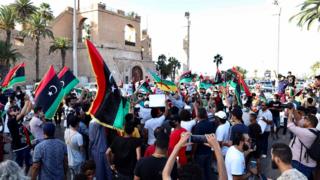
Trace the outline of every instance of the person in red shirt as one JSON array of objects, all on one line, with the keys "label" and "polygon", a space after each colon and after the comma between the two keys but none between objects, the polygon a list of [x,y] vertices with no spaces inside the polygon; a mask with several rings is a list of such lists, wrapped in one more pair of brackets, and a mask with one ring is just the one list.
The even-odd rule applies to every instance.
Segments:
[{"label": "person in red shirt", "polygon": [[[170,126],[174,128],[175,129],[171,132],[169,140],[169,146],[168,151],[169,155],[171,154],[175,146],[179,141],[182,133],[187,132],[187,130],[181,127],[180,122],[181,124],[181,120],[178,114],[173,114],[169,116],[169,120]],[[178,154],[178,161],[180,166],[183,166],[187,164],[186,149],[186,147],[182,147],[184,148],[181,148]]]},{"label": "person in red shirt", "polygon": [[[155,148],[155,144],[148,146],[145,151],[144,156],[144,157],[148,157],[153,156],[151,155],[155,152],[156,146]],[[163,127],[159,127],[154,130],[154,135],[157,140],[157,138],[159,133],[165,133],[165,129]]]}]

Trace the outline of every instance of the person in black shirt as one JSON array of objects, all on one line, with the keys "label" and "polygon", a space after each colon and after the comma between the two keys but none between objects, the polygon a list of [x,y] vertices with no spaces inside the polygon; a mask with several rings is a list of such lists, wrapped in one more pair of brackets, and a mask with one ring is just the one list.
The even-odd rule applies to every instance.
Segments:
[{"label": "person in black shirt", "polygon": [[[134,180],[162,180],[162,171],[164,168],[167,161],[167,156],[169,140],[169,135],[164,132],[160,132],[157,137],[155,143],[156,149],[152,156],[143,158],[138,161],[135,168],[134,173]],[[171,174],[171,179],[177,179],[177,170],[176,163]]]},{"label": "person in black shirt", "polygon": [[[279,138],[278,136],[278,132],[280,128],[280,115],[281,107],[280,96],[278,94],[274,94],[274,96],[273,100],[269,102],[269,108],[272,114],[273,119],[273,123],[276,127],[276,136],[277,140]],[[274,133],[273,129],[274,129],[272,126],[271,131],[273,137],[274,139]]]},{"label": "person in black shirt", "polygon": [[257,122],[257,114],[252,112],[251,114],[250,112],[250,125],[248,126],[249,130],[249,136],[251,139],[252,140],[251,145],[252,145],[251,149],[255,150],[248,155],[248,160],[245,162],[250,162],[248,161],[251,157],[252,158],[256,159],[257,163],[257,171],[259,175],[261,172],[261,163],[260,159],[262,151],[261,150],[261,137],[262,131],[260,126]]},{"label": "person in black shirt", "polygon": [[19,165],[22,168],[24,163],[26,167],[25,169],[25,173],[27,174],[31,165],[32,165],[32,159],[31,159],[29,143],[30,139],[29,140],[24,136],[24,132],[22,122],[23,117],[27,114],[28,109],[30,109],[31,105],[30,101],[26,101],[24,106],[22,110],[20,111],[18,107],[19,106],[11,106],[8,111],[7,113],[8,117],[8,121],[7,125],[12,139],[12,150],[15,156],[15,160]]},{"label": "person in black shirt", "polygon": [[[193,151],[195,162],[200,166],[203,171],[203,179],[212,179],[211,166],[212,158],[212,152],[211,148],[203,144],[193,144],[192,152]],[[214,123],[209,121],[207,115],[207,111],[203,108],[198,108],[197,115],[197,119],[200,121],[194,126],[193,130],[193,134],[196,135],[200,135],[211,134],[215,133],[216,128],[214,124]]]},{"label": "person in black shirt", "polygon": [[[109,163],[110,165],[111,163],[111,168],[116,174],[120,179],[133,179],[134,174],[134,170],[137,160],[139,160],[141,156],[141,143],[140,139],[136,138],[134,138],[131,136],[134,131],[134,125],[131,121],[127,121],[125,124],[124,131],[125,129],[125,134],[123,137],[117,136],[112,143],[110,147],[107,151],[107,155]],[[127,116],[130,115],[129,113]]]},{"label": "person in black shirt", "polygon": [[295,82],[296,78],[294,75],[293,76],[290,70],[288,73],[287,79],[288,81],[288,86],[293,87],[295,86]]},{"label": "person in black shirt", "polygon": [[16,93],[15,91],[16,97],[19,101],[20,103],[20,107],[23,107],[25,102],[25,93],[22,91],[20,86],[17,86],[16,89]]}]

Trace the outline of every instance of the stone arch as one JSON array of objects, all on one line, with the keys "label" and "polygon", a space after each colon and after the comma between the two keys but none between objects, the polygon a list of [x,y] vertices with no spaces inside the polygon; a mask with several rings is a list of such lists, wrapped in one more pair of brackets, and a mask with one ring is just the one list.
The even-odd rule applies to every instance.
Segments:
[{"label": "stone arch", "polygon": [[78,28],[79,26],[78,31],[78,42],[82,42],[83,41],[83,37],[88,35],[84,32],[84,29],[86,22],[88,19],[89,18],[83,18],[79,21],[79,24]]},{"label": "stone arch", "polygon": [[136,45],[136,30],[133,25],[129,24],[127,24],[124,29],[125,34],[124,32],[125,45],[134,46]]},{"label": "stone arch", "polygon": [[138,66],[135,66],[133,67],[131,73],[133,83],[134,82],[140,81],[143,80],[143,71],[141,67],[137,65]]}]

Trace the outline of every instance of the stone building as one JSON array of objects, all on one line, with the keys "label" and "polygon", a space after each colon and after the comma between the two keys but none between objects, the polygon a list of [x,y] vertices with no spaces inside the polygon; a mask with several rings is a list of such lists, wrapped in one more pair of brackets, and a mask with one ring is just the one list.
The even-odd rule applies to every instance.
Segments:
[{"label": "stone building", "polygon": [[[78,51],[78,76],[82,82],[90,82],[95,81],[91,66],[88,59],[88,55],[84,40],[87,36],[95,44],[114,76],[117,82],[129,83],[131,80],[135,81],[142,80],[147,74],[147,69],[156,69],[152,60],[152,52],[151,39],[146,30],[141,31],[140,27],[141,17],[133,13],[127,13],[121,10],[114,10],[106,7],[106,5],[101,3],[96,3],[87,8],[82,8],[77,10]],[[28,83],[34,82],[35,76],[35,44],[32,40],[27,38],[23,39],[19,36],[17,31],[12,32],[12,39],[14,46],[24,56],[20,61],[26,62],[26,72]],[[68,7],[54,19],[50,25],[55,37],[65,37],[72,40],[72,30],[73,8]],[[58,51],[49,55],[48,51],[51,44],[52,40],[48,39],[42,39],[40,43],[40,75],[43,75],[52,63],[58,72],[61,67],[61,59],[60,52]],[[66,66],[73,67],[72,60],[72,49],[67,51],[66,60]],[[4,31],[0,35],[3,40]]]}]

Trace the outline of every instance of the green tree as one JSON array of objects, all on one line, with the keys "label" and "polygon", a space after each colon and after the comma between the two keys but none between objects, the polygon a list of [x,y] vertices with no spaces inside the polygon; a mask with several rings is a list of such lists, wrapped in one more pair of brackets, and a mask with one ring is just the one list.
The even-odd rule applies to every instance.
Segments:
[{"label": "green tree", "polygon": [[27,21],[28,26],[21,32],[23,36],[27,36],[31,38],[32,40],[36,42],[35,47],[36,57],[35,61],[36,71],[36,81],[39,81],[39,55],[40,39],[49,37],[49,38],[53,39],[53,34],[51,30],[49,28],[46,23],[46,20],[43,19],[40,13],[34,13],[36,14],[32,14],[30,18]]},{"label": "green tree", "polygon": [[51,9],[50,5],[47,3],[41,3],[38,9],[38,12],[41,14],[42,18],[46,20],[47,26],[48,24],[48,23],[54,19],[53,11]]},{"label": "green tree", "polygon": [[15,25],[16,16],[14,10],[9,6],[1,6],[0,9],[0,29],[4,30],[6,33],[6,41],[5,41],[8,46],[10,44],[11,34],[12,30],[14,29]]},{"label": "green tree", "polygon": [[175,79],[175,77],[178,69],[179,70],[181,67],[181,63],[174,57],[170,57],[168,60],[168,65],[171,69],[171,80],[174,81]]},{"label": "green tree", "polygon": [[165,55],[163,54],[161,54],[158,58],[157,62],[156,63],[156,67],[157,71],[160,71],[161,78],[166,79],[171,73],[171,69],[168,64],[167,61],[167,59]]},{"label": "green tree", "polygon": [[58,37],[53,39],[55,40],[52,43],[52,44],[49,49],[49,54],[56,52],[58,50],[60,51],[61,57],[61,67],[62,69],[65,65],[65,60],[67,48],[68,50],[71,47],[70,42],[70,40],[66,38],[62,37]]},{"label": "green tree", "polygon": [[33,14],[37,11],[37,9],[30,0],[17,0],[12,4],[11,5],[14,9],[16,13],[18,22],[20,22],[22,25],[24,30],[26,27],[27,19]]},{"label": "green tree", "polygon": [[219,54],[218,53],[215,57],[214,55],[214,60],[212,61],[216,64],[217,70],[219,66],[221,64],[222,64],[223,57]]},{"label": "green tree", "polygon": [[320,69],[320,61],[318,61],[314,63],[311,67],[312,74],[315,75]]},{"label": "green tree", "polygon": [[[308,31],[314,22],[315,22],[319,23],[320,19],[320,10],[319,12],[320,6],[320,0],[305,0],[301,5],[300,12],[290,18],[290,21],[294,20],[292,19],[296,19],[298,20],[297,24],[299,27],[303,27],[304,25],[308,25],[307,26]],[[318,28],[319,31],[320,27],[320,25]]]},{"label": "green tree", "polygon": [[246,77],[246,75],[248,71],[245,69],[239,66],[235,66],[236,70],[241,73],[241,74],[244,80]]},{"label": "green tree", "polygon": [[0,60],[1,64],[3,64],[7,67],[11,66],[9,65],[15,63],[16,61],[17,60],[23,56],[17,51],[17,49],[12,49],[12,44],[8,44],[8,46],[5,41],[1,41],[0,39]]}]

